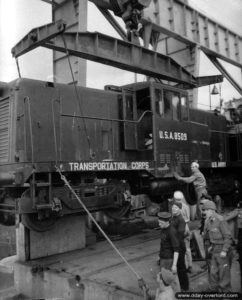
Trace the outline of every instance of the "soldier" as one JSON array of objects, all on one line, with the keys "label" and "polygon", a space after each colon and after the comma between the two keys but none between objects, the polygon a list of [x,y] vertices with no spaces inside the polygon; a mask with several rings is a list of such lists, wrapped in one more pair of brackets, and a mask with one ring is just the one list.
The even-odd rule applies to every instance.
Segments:
[{"label": "soldier", "polygon": [[204,193],[201,197],[200,203],[201,219],[200,234],[202,234],[204,230],[205,221],[206,217],[206,214],[204,212],[203,206],[205,202],[209,201],[208,200],[212,201],[212,197],[209,195],[204,195]]},{"label": "soldier", "polygon": [[207,194],[206,184],[206,180],[204,176],[200,171],[199,169],[199,165],[196,161],[191,164],[191,168],[192,174],[190,177],[184,177],[178,176],[180,175],[175,172],[173,173],[175,178],[180,181],[182,181],[186,183],[193,183],[194,188],[196,193],[197,206],[196,211],[197,219],[200,219],[201,217],[201,212],[199,206],[201,197],[203,194]]},{"label": "soldier", "polygon": [[210,276],[209,275],[210,287],[210,291],[231,292],[231,279],[230,272],[232,260],[232,237],[227,223],[222,216],[216,213],[216,206],[214,202],[208,200],[204,203],[203,208],[206,217],[204,231],[204,239],[205,247],[208,247],[208,251],[211,255]]},{"label": "soldier", "polygon": [[236,247],[238,254],[238,260],[240,267],[240,277],[241,291],[242,289],[242,202],[239,202],[238,207],[228,214],[225,218],[226,221],[230,221],[230,220],[234,219],[235,223],[235,237]]}]

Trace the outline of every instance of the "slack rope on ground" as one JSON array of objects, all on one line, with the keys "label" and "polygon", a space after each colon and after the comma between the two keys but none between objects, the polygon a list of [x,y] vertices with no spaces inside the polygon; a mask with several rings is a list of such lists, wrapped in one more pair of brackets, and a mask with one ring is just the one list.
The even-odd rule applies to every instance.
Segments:
[{"label": "slack rope on ground", "polygon": [[61,178],[65,184],[70,190],[75,197],[81,205],[85,211],[91,219],[101,233],[111,246],[125,263],[128,267],[135,275],[137,277],[139,286],[142,290],[143,291],[144,299],[148,300],[149,298],[148,290],[149,290],[144,280],[135,270],[129,263],[117,248],[109,238],[105,232],[103,230],[89,211],[78,195],[76,193],[70,185],[68,181],[64,175],[62,173],[60,169],[56,166],[56,169],[58,173],[59,173]]}]

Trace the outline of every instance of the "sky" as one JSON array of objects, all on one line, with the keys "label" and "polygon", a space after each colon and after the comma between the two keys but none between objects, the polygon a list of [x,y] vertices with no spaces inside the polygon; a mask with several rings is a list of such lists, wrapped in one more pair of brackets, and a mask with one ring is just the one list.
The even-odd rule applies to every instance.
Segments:
[{"label": "sky", "polygon": [[[8,82],[17,78],[18,74],[15,60],[11,54],[11,48],[26,34],[33,28],[51,22],[51,14],[50,5],[40,0],[0,0],[0,81]],[[238,33],[242,37],[242,0],[188,0],[191,6],[217,21],[222,20],[223,25]],[[21,76],[31,78],[45,80],[52,75],[52,55],[50,50],[42,48],[38,48],[30,52],[19,58]],[[87,86],[91,87],[102,88],[106,84],[125,84],[134,81],[134,74],[92,62],[88,62],[87,67]],[[118,37],[116,32],[90,1],[88,7],[88,31],[98,31],[113,36]],[[208,60],[203,54],[201,57],[200,76],[219,74],[218,70]],[[226,100],[241,97],[235,89],[225,80],[221,85],[221,97]],[[199,88],[199,96],[198,103],[205,106],[208,105],[209,97],[209,92],[208,87]],[[241,69],[226,64],[226,68],[242,86]],[[217,107],[219,100],[219,96],[212,96],[212,105]],[[138,80],[144,80],[144,76],[139,75]],[[95,74],[103,74],[101,77]]]}]

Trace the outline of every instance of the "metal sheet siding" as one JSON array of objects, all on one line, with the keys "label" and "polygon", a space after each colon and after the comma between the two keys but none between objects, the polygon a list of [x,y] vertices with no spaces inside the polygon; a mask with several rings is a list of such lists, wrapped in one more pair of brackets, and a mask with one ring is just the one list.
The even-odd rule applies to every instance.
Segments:
[{"label": "metal sheet siding", "polygon": [[5,99],[0,101],[0,162],[3,163],[8,161],[9,157],[9,130],[10,110],[10,103],[9,98],[7,98]]}]

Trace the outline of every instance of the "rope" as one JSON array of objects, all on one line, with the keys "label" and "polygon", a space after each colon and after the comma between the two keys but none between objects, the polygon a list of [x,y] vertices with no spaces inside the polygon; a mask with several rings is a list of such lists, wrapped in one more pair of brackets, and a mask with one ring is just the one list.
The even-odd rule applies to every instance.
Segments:
[{"label": "rope", "polygon": [[34,151],[33,138],[32,123],[31,113],[30,104],[30,99],[28,96],[24,98],[24,104],[27,100],[28,109],[29,123],[30,136],[31,148],[31,158],[33,164],[34,162]]},{"label": "rope", "polygon": [[149,290],[145,282],[142,277],[140,277],[138,273],[135,270],[129,263],[117,248],[109,238],[103,230],[89,211],[85,205],[70,185],[66,178],[62,173],[60,169],[56,166],[56,169],[58,173],[59,173],[61,178],[64,182],[65,184],[70,190],[76,198],[83,208],[88,215],[97,227],[104,237],[108,242],[111,246],[125,263],[131,271],[132,272],[134,273],[138,280],[139,287],[143,290],[144,299],[149,299],[148,290]]},{"label": "rope", "polygon": [[[81,99],[80,99],[76,84],[73,71],[70,60],[70,55],[67,46],[65,38],[63,34],[61,35],[64,45],[67,56],[69,66],[71,73],[71,75],[73,83],[76,96],[76,98],[80,112],[82,116],[84,115],[82,110],[81,103]],[[86,123],[84,118],[82,119],[83,121],[84,129],[86,136],[88,144],[89,150],[90,155],[91,153],[91,145],[90,138],[88,134]]]},{"label": "rope", "polygon": [[15,59],[17,67],[18,73],[19,78],[21,78],[21,76],[19,64],[18,57],[15,58]]},{"label": "rope", "polygon": [[52,106],[52,115],[53,129],[54,139],[55,155],[55,163],[57,163],[58,156],[57,143],[57,138],[56,133],[55,122],[54,107],[54,101],[56,100],[52,99],[51,104],[52,104],[51,108]]}]

